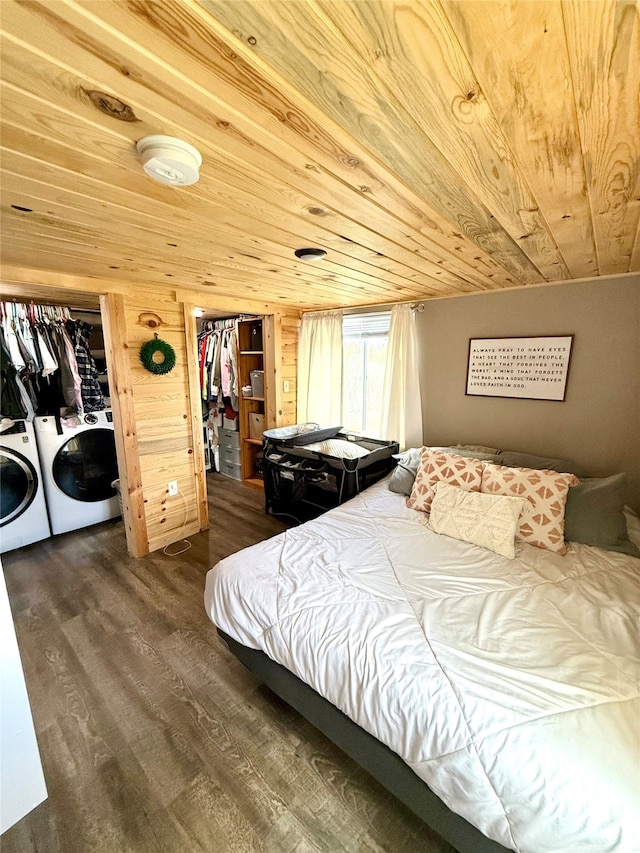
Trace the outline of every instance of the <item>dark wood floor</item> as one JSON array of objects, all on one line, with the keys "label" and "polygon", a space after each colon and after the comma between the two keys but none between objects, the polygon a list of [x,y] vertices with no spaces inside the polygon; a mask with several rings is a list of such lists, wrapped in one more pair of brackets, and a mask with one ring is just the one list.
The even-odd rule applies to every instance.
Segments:
[{"label": "dark wood floor", "polygon": [[202,608],[205,572],[221,557],[283,530],[286,525],[262,512],[262,494],[215,474],[210,479],[210,531],[191,537],[192,549],[174,558],[158,552],[138,560],[128,557],[122,523],[115,521],[56,537],[3,556],[3,561],[50,798],[2,836],[1,853],[192,853],[226,853],[334,851],[381,851],[451,853],[452,848],[432,835],[424,825],[310,725],[254,679],[223,646]]}]

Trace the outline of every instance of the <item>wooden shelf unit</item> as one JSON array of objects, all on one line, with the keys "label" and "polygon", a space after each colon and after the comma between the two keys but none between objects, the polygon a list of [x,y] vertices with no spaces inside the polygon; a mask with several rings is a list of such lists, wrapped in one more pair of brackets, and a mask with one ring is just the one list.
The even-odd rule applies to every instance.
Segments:
[{"label": "wooden shelf unit", "polygon": [[[266,349],[268,342],[268,318],[258,317],[238,321],[238,361],[240,384],[239,421],[241,450],[242,481],[247,485],[259,488],[263,487],[262,477],[256,474],[255,464],[256,458],[262,447],[262,438],[251,438],[251,415],[259,415],[263,420],[262,430],[272,427],[269,404],[270,384],[268,359]],[[264,370],[264,391],[262,396],[244,397],[241,392],[241,387],[251,385],[251,374],[253,370]]]}]

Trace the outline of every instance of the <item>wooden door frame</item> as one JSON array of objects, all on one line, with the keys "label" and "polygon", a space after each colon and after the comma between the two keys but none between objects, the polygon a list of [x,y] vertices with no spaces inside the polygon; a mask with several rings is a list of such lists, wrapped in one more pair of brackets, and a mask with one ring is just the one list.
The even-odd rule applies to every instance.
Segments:
[{"label": "wooden door frame", "polygon": [[194,470],[196,482],[196,498],[198,521],[201,532],[209,528],[208,502],[202,418],[201,391],[199,373],[199,362],[197,328],[195,312],[195,305],[183,301],[185,336],[187,359],[187,373],[189,396],[189,415],[192,434],[194,454]]}]

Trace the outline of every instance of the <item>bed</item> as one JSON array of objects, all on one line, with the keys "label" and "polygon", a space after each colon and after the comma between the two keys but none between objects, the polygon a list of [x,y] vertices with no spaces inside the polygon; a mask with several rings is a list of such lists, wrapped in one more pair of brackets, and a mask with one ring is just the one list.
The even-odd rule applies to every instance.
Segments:
[{"label": "bed", "polygon": [[363,764],[461,853],[496,853],[505,849],[521,853],[640,852],[640,558],[573,542],[564,555],[521,542],[513,559],[429,529],[423,514],[408,507],[406,495],[389,490],[389,477],[320,517],[224,559],[206,575],[205,610],[237,656],[277,692]]}]

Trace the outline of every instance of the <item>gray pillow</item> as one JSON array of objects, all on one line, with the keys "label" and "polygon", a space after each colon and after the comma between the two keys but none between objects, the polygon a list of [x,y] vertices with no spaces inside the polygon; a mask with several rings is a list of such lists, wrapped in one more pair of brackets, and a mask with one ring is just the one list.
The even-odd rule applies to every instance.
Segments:
[{"label": "gray pillow", "polygon": [[573,473],[580,477],[580,472],[574,464],[568,461],[557,458],[539,456],[521,452],[510,451],[502,450],[496,456],[496,464],[511,467],[521,467],[535,469],[546,469],[561,472]]},{"label": "gray pillow", "polygon": [[[422,450],[413,448],[401,454],[394,455],[399,461],[391,476],[388,487],[390,491],[410,496],[420,463]],[[430,447],[431,450],[449,453],[455,453],[460,456],[494,462],[496,457],[492,454],[475,451],[463,450],[457,447]]]},{"label": "gray pillow", "polygon": [[623,509],[624,505],[626,476],[622,473],[605,478],[582,479],[580,485],[569,489],[565,509],[565,540],[577,542],[609,550],[640,557],[640,550],[628,537],[626,520]]},{"label": "gray pillow", "polygon": [[393,454],[393,458],[398,460],[397,466],[393,471],[388,487],[391,491],[409,496],[411,493],[421,458],[421,453],[422,447],[418,448],[410,448],[398,454]]},{"label": "gray pillow", "polygon": [[410,496],[417,473],[417,470],[404,465],[403,463],[399,463],[393,471],[388,487],[392,491],[406,496]]}]

